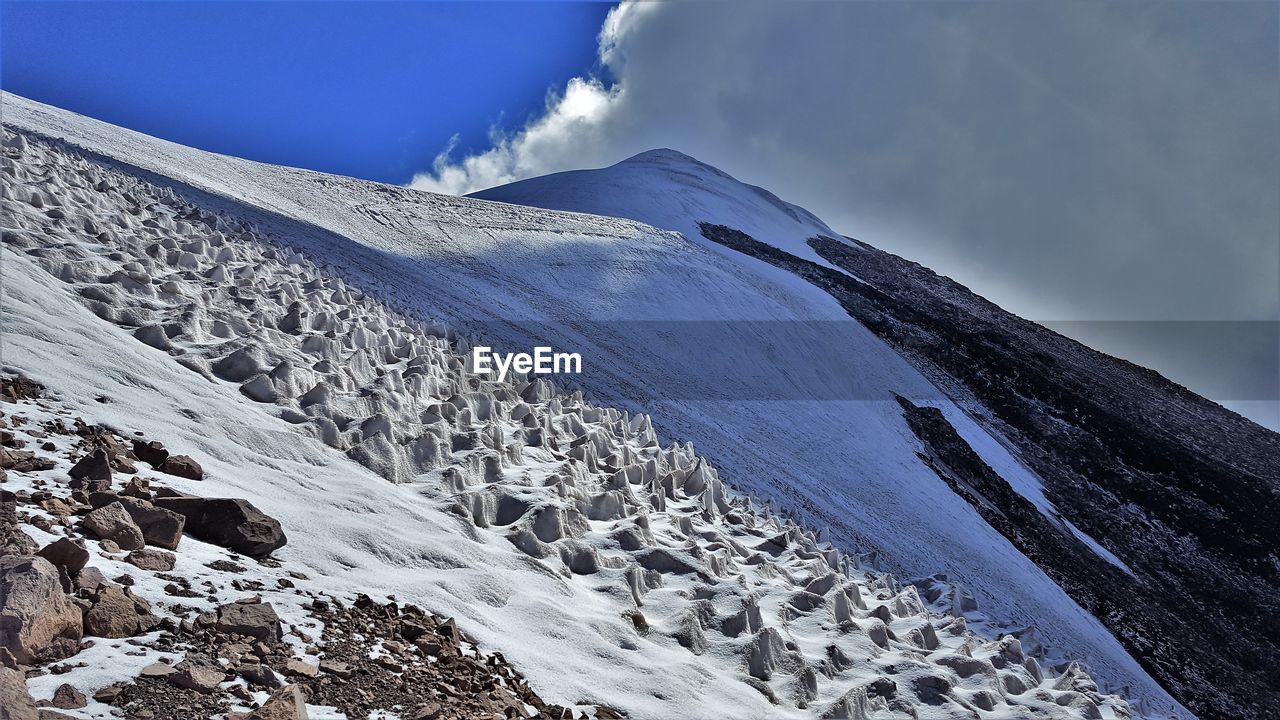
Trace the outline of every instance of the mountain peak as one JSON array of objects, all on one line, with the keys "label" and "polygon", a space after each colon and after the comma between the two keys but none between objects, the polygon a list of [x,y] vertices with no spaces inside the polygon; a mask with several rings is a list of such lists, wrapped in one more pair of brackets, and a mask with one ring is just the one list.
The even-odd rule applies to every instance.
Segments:
[{"label": "mountain peak", "polygon": [[706,165],[688,154],[666,147],[647,150],[636,154],[618,164],[661,162],[680,162]]}]

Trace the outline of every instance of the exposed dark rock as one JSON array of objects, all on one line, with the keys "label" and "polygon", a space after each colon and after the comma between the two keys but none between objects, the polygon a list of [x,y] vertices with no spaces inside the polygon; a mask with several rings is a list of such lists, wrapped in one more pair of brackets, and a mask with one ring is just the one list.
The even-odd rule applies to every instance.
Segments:
[{"label": "exposed dark rock", "polygon": [[730,228],[703,224],[705,237],[793,272],[830,293],[849,313],[930,377],[947,379],[939,385],[962,408],[978,401],[985,410],[974,419],[1009,442],[1043,481],[1045,494],[1065,518],[1122,560],[1134,578],[1081,546],[1068,528],[1027,513],[1025,500],[976,469],[979,488],[964,489],[965,462],[935,450],[927,460],[995,527],[1113,632],[1145,669],[1201,718],[1280,719],[1280,677],[1266,669],[1280,667],[1280,508],[1280,437],[1146,369],[1106,355],[1004,311],[950,279],[858,241],[816,237],[808,242],[825,260],[863,280],[796,257]]},{"label": "exposed dark rock", "polygon": [[162,443],[158,441],[150,441],[150,442],[134,439],[132,443],[132,449],[135,456],[140,460],[149,464],[158,470],[169,457],[169,453]]},{"label": "exposed dark rock", "polygon": [[246,500],[223,498],[157,497],[154,503],[159,507],[171,510],[185,517],[185,531],[204,541],[228,548],[252,557],[263,557],[286,544],[286,537],[278,521],[264,514]]},{"label": "exposed dark rock", "polygon": [[96,448],[89,454],[82,458],[70,469],[69,473],[74,482],[72,487],[76,489],[97,490],[105,490],[111,486],[112,476],[110,460],[105,450],[101,448]]}]

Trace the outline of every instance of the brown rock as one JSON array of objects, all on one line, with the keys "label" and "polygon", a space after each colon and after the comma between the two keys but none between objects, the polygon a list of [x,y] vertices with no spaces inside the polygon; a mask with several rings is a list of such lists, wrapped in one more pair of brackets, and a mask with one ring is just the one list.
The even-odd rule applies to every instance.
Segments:
[{"label": "brown rock", "polygon": [[349,679],[354,674],[348,664],[338,661],[330,659],[321,659],[319,666],[320,670],[326,673],[331,674],[343,679]]},{"label": "brown rock", "polygon": [[120,492],[120,496],[125,497],[130,497],[150,501],[152,494],[141,479],[133,477]]},{"label": "brown rock", "polygon": [[286,538],[279,522],[263,513],[246,500],[226,498],[156,497],[155,505],[171,510],[185,517],[185,531],[197,538],[254,557],[263,557],[286,544]]},{"label": "brown rock", "polygon": [[173,511],[153,505],[150,501],[129,497],[120,497],[119,501],[134,522],[141,529],[145,543],[171,550],[176,549],[182,536],[185,520],[183,516]]},{"label": "brown rock", "polygon": [[274,692],[262,706],[245,716],[245,720],[308,720],[305,704],[305,697],[299,685],[288,685]]},{"label": "brown rock", "polygon": [[109,583],[100,586],[92,601],[92,607],[84,614],[84,634],[93,636],[109,638],[129,637],[137,633],[139,628],[138,608],[133,599],[126,594],[121,586]]},{"label": "brown rock", "polygon": [[87,699],[85,695],[76,688],[68,683],[64,683],[56,689],[51,701],[51,705],[56,708],[63,709],[78,709],[87,706]]},{"label": "brown rock", "polygon": [[105,450],[101,448],[97,448],[90,454],[82,458],[70,469],[69,473],[73,481],[72,487],[78,489],[106,489],[110,487],[112,478],[110,460]]},{"label": "brown rock", "polygon": [[69,575],[74,577],[84,568],[89,559],[89,552],[80,545],[68,538],[63,537],[53,542],[39,551],[37,555],[44,558],[54,565],[65,569]]},{"label": "brown rock", "polygon": [[146,678],[164,678],[176,672],[174,668],[168,664],[157,662],[144,667],[139,673],[139,677]]},{"label": "brown rock", "polygon": [[176,556],[172,553],[160,549],[147,547],[130,552],[125,559],[128,563],[145,570],[158,571],[168,571],[174,568]]},{"label": "brown rock", "polygon": [[206,694],[213,692],[225,680],[225,674],[206,658],[190,655],[174,668],[175,672],[166,677],[171,684]]},{"label": "brown rock", "polygon": [[220,606],[217,611],[216,629],[221,633],[247,636],[270,642],[278,642],[282,636],[282,627],[278,616],[270,603],[261,602],[261,598],[250,598]]},{"label": "brown rock", "polygon": [[268,666],[259,663],[243,665],[237,668],[237,672],[249,682],[254,685],[271,688],[277,688],[282,687],[284,683],[276,673]]},{"label": "brown rock", "polygon": [[114,541],[122,550],[135,550],[145,546],[144,538],[141,530],[133,520],[120,502],[117,501],[88,513],[84,520],[84,526],[101,539]]},{"label": "brown rock", "polygon": [[112,704],[120,695],[124,688],[120,685],[113,685],[98,690],[94,693],[93,697],[95,701],[106,704]]},{"label": "brown rock", "polygon": [[285,664],[283,669],[285,674],[292,676],[310,678],[316,677],[320,671],[318,666],[298,658],[290,658]]},{"label": "brown rock", "polygon": [[10,720],[39,720],[39,712],[26,687],[26,680],[23,674],[8,668],[0,668],[0,712],[0,716]]},{"label": "brown rock", "polygon": [[63,592],[57,569],[44,558],[29,556],[9,556],[0,558],[0,647],[6,648],[19,664],[30,665],[45,661],[65,658],[77,652],[82,635],[81,609]]},{"label": "brown rock", "polygon": [[203,476],[203,471],[199,463],[189,456],[185,455],[171,455],[157,469],[162,472],[169,474],[194,480],[201,480]]},{"label": "brown rock", "polygon": [[85,589],[95,593],[97,588],[106,583],[106,579],[101,570],[95,567],[85,567],[76,576],[73,585],[76,590]]},{"label": "brown rock", "polygon": [[169,457],[169,453],[159,441],[144,442],[140,440],[134,440],[132,444],[133,453],[138,459],[151,465],[156,468],[161,467]]}]

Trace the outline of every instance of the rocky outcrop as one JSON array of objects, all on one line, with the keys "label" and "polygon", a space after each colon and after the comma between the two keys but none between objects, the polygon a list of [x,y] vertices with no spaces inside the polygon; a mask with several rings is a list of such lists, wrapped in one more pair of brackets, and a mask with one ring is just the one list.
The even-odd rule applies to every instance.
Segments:
[{"label": "rocky outcrop", "polygon": [[266,515],[246,500],[226,498],[158,497],[155,501],[156,506],[175,512],[185,518],[185,530],[196,538],[254,557],[264,557],[286,544],[287,539],[278,521]]},{"label": "rocky outcrop", "polygon": [[83,627],[80,608],[64,594],[57,569],[44,558],[31,556],[9,556],[0,559],[0,648],[6,649],[18,663],[27,665],[68,657],[79,650]]}]

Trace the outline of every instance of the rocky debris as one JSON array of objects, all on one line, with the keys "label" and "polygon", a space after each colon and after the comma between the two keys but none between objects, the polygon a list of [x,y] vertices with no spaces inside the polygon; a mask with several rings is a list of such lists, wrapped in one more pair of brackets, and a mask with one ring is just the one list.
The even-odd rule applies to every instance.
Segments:
[{"label": "rocky debris", "polygon": [[266,515],[246,500],[227,498],[157,497],[155,503],[158,507],[173,511],[185,518],[185,531],[199,539],[256,558],[264,557],[286,544],[287,539],[278,521]]},{"label": "rocky debris", "polygon": [[185,520],[183,515],[163,507],[158,507],[151,502],[133,497],[120,497],[118,500],[142,533],[145,543],[170,550],[177,549],[184,530]]},{"label": "rocky debris", "polygon": [[50,702],[50,706],[61,709],[77,709],[85,707],[88,701],[85,695],[72,685],[64,683],[56,689]]},{"label": "rocky debris", "polygon": [[248,637],[269,642],[278,642],[282,635],[281,623],[272,604],[261,601],[260,597],[253,597],[220,606],[217,610],[216,628],[221,633]]},{"label": "rocky debris", "polygon": [[0,397],[9,402],[16,402],[20,400],[33,400],[42,397],[44,386],[23,375],[18,375],[0,377]]},{"label": "rocky debris", "polygon": [[173,553],[149,547],[133,551],[126,556],[125,561],[141,569],[162,572],[170,571],[175,567],[176,557]]},{"label": "rocky debris", "polygon": [[0,647],[8,651],[18,664],[29,665],[68,657],[79,650],[83,627],[80,608],[64,593],[58,570],[44,558],[32,556],[9,556],[0,558]]},{"label": "rocky debris", "polygon": [[[519,673],[510,667],[500,653],[484,656],[451,619],[438,618],[412,605],[382,604],[360,595],[349,608],[330,600],[313,605],[315,615],[324,622],[325,630],[319,644],[322,654],[317,674],[313,665],[294,675],[295,681],[306,689],[308,703],[338,707],[349,717],[369,717],[372,713],[394,709],[400,717],[446,720],[481,717],[526,717],[525,704],[538,710],[538,717],[575,717],[570,709],[545,703],[532,691]],[[300,661],[291,664],[301,669]]]},{"label": "rocky debris", "polygon": [[203,480],[203,470],[199,463],[189,456],[185,455],[171,455],[157,468],[160,472],[193,480]]},{"label": "rocky debris", "polygon": [[86,515],[83,522],[85,527],[101,539],[115,542],[122,550],[135,550],[144,547],[145,543],[142,531],[132,519],[121,502],[117,501],[92,511]]},{"label": "rocky debris", "polygon": [[10,668],[0,667],[0,718],[7,720],[39,720],[39,712],[27,689],[25,675]]}]

